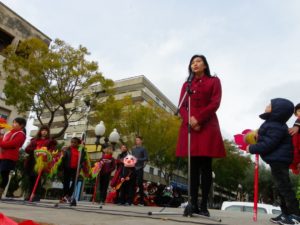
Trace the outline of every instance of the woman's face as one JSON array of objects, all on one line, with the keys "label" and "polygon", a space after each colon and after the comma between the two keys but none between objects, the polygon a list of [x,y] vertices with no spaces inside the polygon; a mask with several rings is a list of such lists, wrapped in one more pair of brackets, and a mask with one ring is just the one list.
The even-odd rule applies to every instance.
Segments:
[{"label": "woman's face", "polygon": [[191,63],[191,68],[192,72],[196,73],[194,74],[199,74],[204,72],[206,68],[206,66],[203,60],[201,59],[203,58],[197,57],[193,59]]},{"label": "woman's face", "polygon": [[48,133],[49,132],[45,129],[44,129],[42,130],[41,131],[41,137],[47,137]]},{"label": "woman's face", "polygon": [[23,128],[23,126],[22,126],[18,123],[15,121],[13,121],[13,126],[12,124],[13,129],[18,130],[24,129]]}]

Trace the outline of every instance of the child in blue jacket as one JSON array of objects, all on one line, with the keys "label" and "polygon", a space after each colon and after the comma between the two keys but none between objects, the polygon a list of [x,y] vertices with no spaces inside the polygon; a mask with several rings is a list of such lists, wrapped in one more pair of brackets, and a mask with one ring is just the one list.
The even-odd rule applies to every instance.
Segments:
[{"label": "child in blue jacket", "polygon": [[271,103],[267,106],[264,113],[259,116],[266,121],[259,127],[258,134],[257,143],[247,147],[247,151],[253,154],[259,154],[264,161],[270,165],[271,173],[281,201],[280,206],[282,214],[274,218],[269,219],[271,222],[279,224],[296,224],[300,223],[300,215],[299,204],[295,196],[289,176],[289,166],[292,162],[293,158],[293,151],[292,138],[289,134],[286,123],[293,114],[294,110],[294,106],[292,102],[286,99],[280,98],[271,99]]}]

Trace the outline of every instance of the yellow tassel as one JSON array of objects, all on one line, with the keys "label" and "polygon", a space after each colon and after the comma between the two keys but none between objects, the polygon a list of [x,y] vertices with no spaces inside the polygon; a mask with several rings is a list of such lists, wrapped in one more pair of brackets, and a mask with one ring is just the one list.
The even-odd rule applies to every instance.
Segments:
[{"label": "yellow tassel", "polygon": [[12,128],[12,126],[8,124],[4,123],[0,123],[0,128],[5,128],[3,129],[11,130]]},{"label": "yellow tassel", "polygon": [[35,172],[38,173],[48,168],[49,163],[52,161],[52,157],[50,152],[47,150],[48,149],[44,147],[40,149],[34,151],[35,153],[35,160],[36,162],[34,168]]}]

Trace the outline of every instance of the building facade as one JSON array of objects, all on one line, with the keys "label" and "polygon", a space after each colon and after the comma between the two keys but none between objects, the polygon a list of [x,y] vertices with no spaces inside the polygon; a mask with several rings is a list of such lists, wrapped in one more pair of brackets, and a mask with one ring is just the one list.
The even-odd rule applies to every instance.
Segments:
[{"label": "building facade", "polygon": [[[142,104],[148,104],[149,102],[153,102],[170,113],[175,113],[177,109],[175,105],[152,83],[143,75],[128,78],[114,81],[114,96],[116,100],[121,100],[126,96],[130,96],[134,102],[138,102]],[[87,123],[86,118],[81,115],[76,115],[76,114],[70,118],[69,126],[64,135],[64,136],[57,140],[62,141],[68,142],[72,137],[77,137],[81,138],[84,132],[88,133],[87,134],[86,139],[86,146],[89,152],[91,153],[91,158],[97,157],[92,154],[96,149],[95,142],[95,136],[94,132],[95,126],[90,124],[86,127]],[[81,111],[86,110],[86,106],[82,103],[85,99],[85,95],[89,95],[98,92],[102,89],[98,86],[93,86],[79,98],[75,98],[73,102],[67,105],[68,109],[76,108]],[[57,134],[62,128],[64,119],[62,114],[59,110],[56,115],[52,124],[51,130],[51,134]],[[98,98],[103,99],[104,102],[108,96],[106,92],[98,94]],[[49,118],[47,112],[42,118],[43,123],[44,121],[46,124]],[[39,122],[36,120],[33,125],[39,126]],[[34,136],[37,131],[33,131],[31,135]],[[92,108],[90,113],[94,113]],[[105,123],[105,117],[104,120]]]},{"label": "building facade", "polygon": [[3,51],[6,47],[12,44],[17,47],[20,41],[30,38],[35,37],[39,38],[49,45],[51,41],[51,39],[40,31],[1,2],[0,3],[0,117],[5,118],[11,124],[13,119],[19,115],[15,107],[6,105],[5,102],[5,94],[3,93],[6,77],[5,73],[3,71],[2,67],[2,63],[5,58]]}]

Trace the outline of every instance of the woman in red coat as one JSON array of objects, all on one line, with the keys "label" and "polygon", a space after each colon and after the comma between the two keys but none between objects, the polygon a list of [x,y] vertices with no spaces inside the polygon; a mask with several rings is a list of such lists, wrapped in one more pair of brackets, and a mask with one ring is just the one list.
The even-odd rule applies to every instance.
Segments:
[{"label": "woman in red coat", "polygon": [[26,122],[27,121],[23,118],[17,117],[19,118],[15,118],[12,125],[13,129],[5,134],[3,137],[0,137],[0,174],[2,178],[0,184],[0,200],[9,179],[9,175],[10,171],[15,169],[16,163],[18,161],[19,157],[19,150],[22,146],[25,141],[26,137],[25,130]]},{"label": "woman in red coat", "polygon": [[[35,150],[41,149],[42,147],[46,147],[50,152],[54,151],[56,148],[57,142],[53,139],[51,137],[50,133],[50,129],[48,126],[44,125],[39,128],[39,129],[35,137],[31,139],[29,144],[28,145],[25,149],[25,151],[28,155],[25,165],[25,174],[28,176],[29,180],[29,189],[28,196],[25,197],[25,200],[29,200],[31,194],[33,190],[36,180],[38,176],[35,172],[34,169],[35,163]],[[41,184],[41,180],[40,180],[37,187],[36,193],[33,199],[33,201],[39,201],[41,196],[42,188]]]},{"label": "woman in red coat", "polygon": [[[192,94],[190,94],[190,114],[191,136],[191,146],[190,151],[191,159],[190,188],[192,209],[192,213],[202,214],[200,215],[210,216],[207,207],[208,195],[211,187],[212,179],[212,158],[220,158],[226,156],[225,150],[216,113],[221,101],[221,84],[219,78],[214,76],[211,76],[209,66],[206,59],[203,55],[196,55],[191,58],[188,69],[190,75],[187,81],[184,83],[182,88],[179,103],[183,99],[183,103],[180,108],[180,114],[182,118],[182,123],[179,132],[176,154],[177,157],[184,157],[188,156],[188,95],[183,98],[188,86]],[[201,180],[202,200],[199,209],[198,200],[198,193],[200,181],[200,173],[201,175]]]}]

